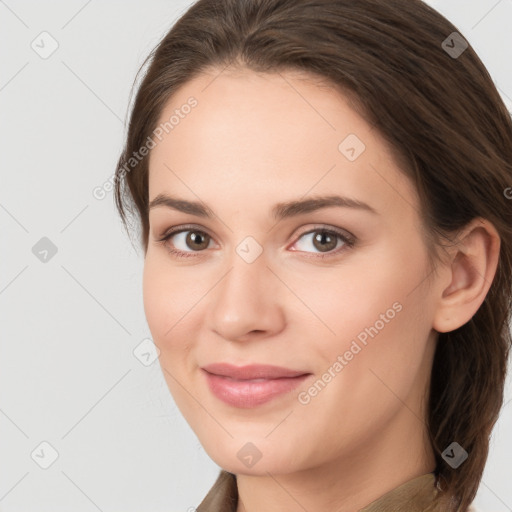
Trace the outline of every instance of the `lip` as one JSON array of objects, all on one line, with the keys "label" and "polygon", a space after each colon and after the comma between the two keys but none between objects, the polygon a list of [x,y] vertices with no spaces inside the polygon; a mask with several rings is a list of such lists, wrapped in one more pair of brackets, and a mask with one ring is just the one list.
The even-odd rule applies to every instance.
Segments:
[{"label": "lip", "polygon": [[311,373],[303,371],[299,371],[277,366],[253,364],[239,367],[226,363],[215,363],[202,368],[210,390],[217,398],[232,406],[242,408],[251,408],[268,402],[281,395],[291,391],[301,384]]}]

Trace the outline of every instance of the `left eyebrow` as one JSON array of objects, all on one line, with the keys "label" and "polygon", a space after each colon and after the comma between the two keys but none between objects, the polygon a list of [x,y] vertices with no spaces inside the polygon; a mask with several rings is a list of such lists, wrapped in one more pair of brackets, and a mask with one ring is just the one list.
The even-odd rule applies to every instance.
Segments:
[{"label": "left eyebrow", "polygon": [[278,220],[306,213],[309,213],[320,209],[334,206],[339,207],[357,209],[378,215],[378,211],[366,203],[356,199],[334,195],[328,196],[322,196],[305,199],[297,200],[276,204],[272,210],[272,215],[274,219]]},{"label": "left eyebrow", "polygon": [[[362,201],[356,199],[334,195],[329,195],[278,203],[272,208],[271,212],[272,216],[275,220],[279,220],[315,211],[321,209],[336,206],[334,207],[352,208],[368,212],[377,215],[379,214],[373,207]],[[149,210],[160,206],[164,206],[185,213],[191,214],[200,217],[211,219],[215,217],[213,210],[206,205],[200,202],[182,199],[163,194],[158,194],[149,204]]]}]

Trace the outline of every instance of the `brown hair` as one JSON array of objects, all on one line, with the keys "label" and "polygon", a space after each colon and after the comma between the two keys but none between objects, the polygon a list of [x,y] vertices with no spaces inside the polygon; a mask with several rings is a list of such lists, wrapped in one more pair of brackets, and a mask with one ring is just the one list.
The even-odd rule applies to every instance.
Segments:
[{"label": "brown hair", "polygon": [[[474,218],[485,218],[494,225],[502,241],[496,275],[481,307],[469,322],[452,332],[440,333],[432,370],[427,422],[442,491],[439,496],[450,497],[454,510],[465,510],[476,494],[488,455],[490,435],[502,405],[508,355],[511,343],[509,327],[512,305],[512,203],[506,192],[512,184],[512,119],[490,76],[470,44],[459,56],[449,52],[451,48],[462,48],[452,34],[458,30],[448,20],[420,0],[199,0],[187,10],[146,59],[139,72],[150,62],[132,108],[126,141],[115,175],[115,202],[126,228],[129,213],[136,215],[145,252],[148,244],[148,158],[143,158],[127,171],[126,163],[149,139],[169,98],[183,85],[208,68],[220,71],[231,64],[259,72],[301,70],[320,77],[347,95],[359,112],[382,133],[420,195],[421,215],[430,244],[429,255],[438,259],[438,249]],[[440,455],[455,440],[470,456],[455,470]]]}]

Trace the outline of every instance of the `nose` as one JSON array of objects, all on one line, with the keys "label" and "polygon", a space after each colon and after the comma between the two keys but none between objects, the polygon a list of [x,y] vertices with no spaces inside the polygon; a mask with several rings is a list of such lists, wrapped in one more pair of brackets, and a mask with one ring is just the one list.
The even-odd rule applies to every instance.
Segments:
[{"label": "nose", "polygon": [[246,341],[251,339],[276,335],[285,326],[285,315],[282,300],[286,300],[285,287],[268,265],[263,253],[254,261],[249,263],[235,253],[229,269],[210,293],[208,313],[208,322],[210,329],[223,338],[232,341]]}]

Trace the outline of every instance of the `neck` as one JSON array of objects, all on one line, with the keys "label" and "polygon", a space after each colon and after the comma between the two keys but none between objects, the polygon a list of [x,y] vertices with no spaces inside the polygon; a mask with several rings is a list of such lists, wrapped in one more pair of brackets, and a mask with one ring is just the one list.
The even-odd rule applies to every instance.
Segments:
[{"label": "neck", "polygon": [[419,419],[405,406],[394,419],[370,441],[366,440],[343,455],[321,466],[286,474],[247,475],[237,474],[238,498],[237,512],[307,512],[334,510],[338,512],[356,512],[398,486],[412,479],[433,471],[435,467],[435,458],[426,433],[426,427],[418,429]]}]

